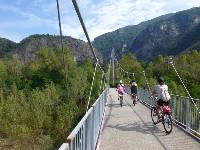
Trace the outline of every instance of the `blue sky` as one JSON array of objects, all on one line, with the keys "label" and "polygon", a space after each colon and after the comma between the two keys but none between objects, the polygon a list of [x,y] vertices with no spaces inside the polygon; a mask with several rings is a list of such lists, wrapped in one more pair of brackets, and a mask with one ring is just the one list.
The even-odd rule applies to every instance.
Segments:
[{"label": "blue sky", "polygon": [[[161,15],[200,6],[200,0],[77,0],[83,17],[90,36],[92,40],[96,37],[104,33],[113,31],[119,28],[124,26],[137,24],[143,21],[151,19]],[[56,7],[56,0],[0,0],[0,36],[18,42],[24,38],[30,35],[35,34],[47,34],[47,33],[55,35],[59,34],[57,14]],[[61,13],[62,25],[64,35],[70,36],[84,40],[86,40],[79,22],[72,4],[71,0],[59,0]]]}]

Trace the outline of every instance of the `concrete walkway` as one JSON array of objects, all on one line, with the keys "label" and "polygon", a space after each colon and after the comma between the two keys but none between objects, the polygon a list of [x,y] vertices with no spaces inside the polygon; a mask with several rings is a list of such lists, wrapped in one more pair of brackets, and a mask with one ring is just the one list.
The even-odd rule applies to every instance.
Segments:
[{"label": "concrete walkway", "polygon": [[124,95],[124,103],[123,107],[120,107],[117,95],[116,89],[110,89],[108,102],[103,131],[100,140],[100,145],[99,149],[102,150],[161,150],[163,149],[168,150],[200,150],[200,143],[195,140],[186,134],[178,128],[174,126],[172,133],[168,135],[165,134],[164,129],[161,123],[157,125],[153,125],[150,115],[150,110],[145,106],[139,103],[135,106],[132,105],[131,99],[129,95]]}]

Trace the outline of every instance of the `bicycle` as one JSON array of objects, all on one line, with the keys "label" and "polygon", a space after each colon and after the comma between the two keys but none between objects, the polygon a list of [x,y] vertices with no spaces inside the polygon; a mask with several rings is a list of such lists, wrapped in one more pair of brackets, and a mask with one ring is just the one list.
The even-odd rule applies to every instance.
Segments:
[{"label": "bicycle", "polygon": [[156,107],[152,107],[151,112],[151,117],[154,124],[155,125],[159,123],[160,122],[162,122],[164,129],[166,133],[167,134],[171,133],[173,128],[171,113],[171,108],[167,105],[163,104],[163,106],[160,106],[160,109],[157,114],[157,110]]},{"label": "bicycle", "polygon": [[137,95],[134,93],[132,94],[131,95],[133,102],[134,107],[137,103]]},{"label": "bicycle", "polygon": [[120,101],[120,105],[122,108],[123,102],[123,95],[118,94],[118,98]]}]

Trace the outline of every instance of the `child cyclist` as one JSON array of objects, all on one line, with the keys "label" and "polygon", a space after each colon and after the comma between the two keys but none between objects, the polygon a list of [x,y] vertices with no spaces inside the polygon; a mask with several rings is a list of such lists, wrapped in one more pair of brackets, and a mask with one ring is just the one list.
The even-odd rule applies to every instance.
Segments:
[{"label": "child cyclist", "polygon": [[135,80],[132,80],[131,83],[131,95],[133,99],[133,104],[136,104],[137,102],[138,97],[137,96],[137,84]]},{"label": "child cyclist", "polygon": [[122,98],[123,100],[123,96],[125,92],[125,87],[123,83],[122,84],[122,80],[120,80],[120,82],[117,87],[118,94],[119,98]]}]

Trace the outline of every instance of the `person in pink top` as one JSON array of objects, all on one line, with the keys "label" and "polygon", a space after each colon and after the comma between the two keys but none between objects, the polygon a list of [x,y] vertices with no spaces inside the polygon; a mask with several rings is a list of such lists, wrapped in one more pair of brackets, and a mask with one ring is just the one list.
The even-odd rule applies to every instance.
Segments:
[{"label": "person in pink top", "polygon": [[122,84],[122,80],[120,80],[120,82],[117,87],[118,94],[123,96],[123,95],[125,92],[125,87],[123,83]]},{"label": "person in pink top", "polygon": [[123,100],[123,96],[125,92],[125,87],[123,83],[122,84],[122,80],[120,80],[120,82],[117,87],[118,95],[118,99],[120,99],[120,104],[122,107]]}]

